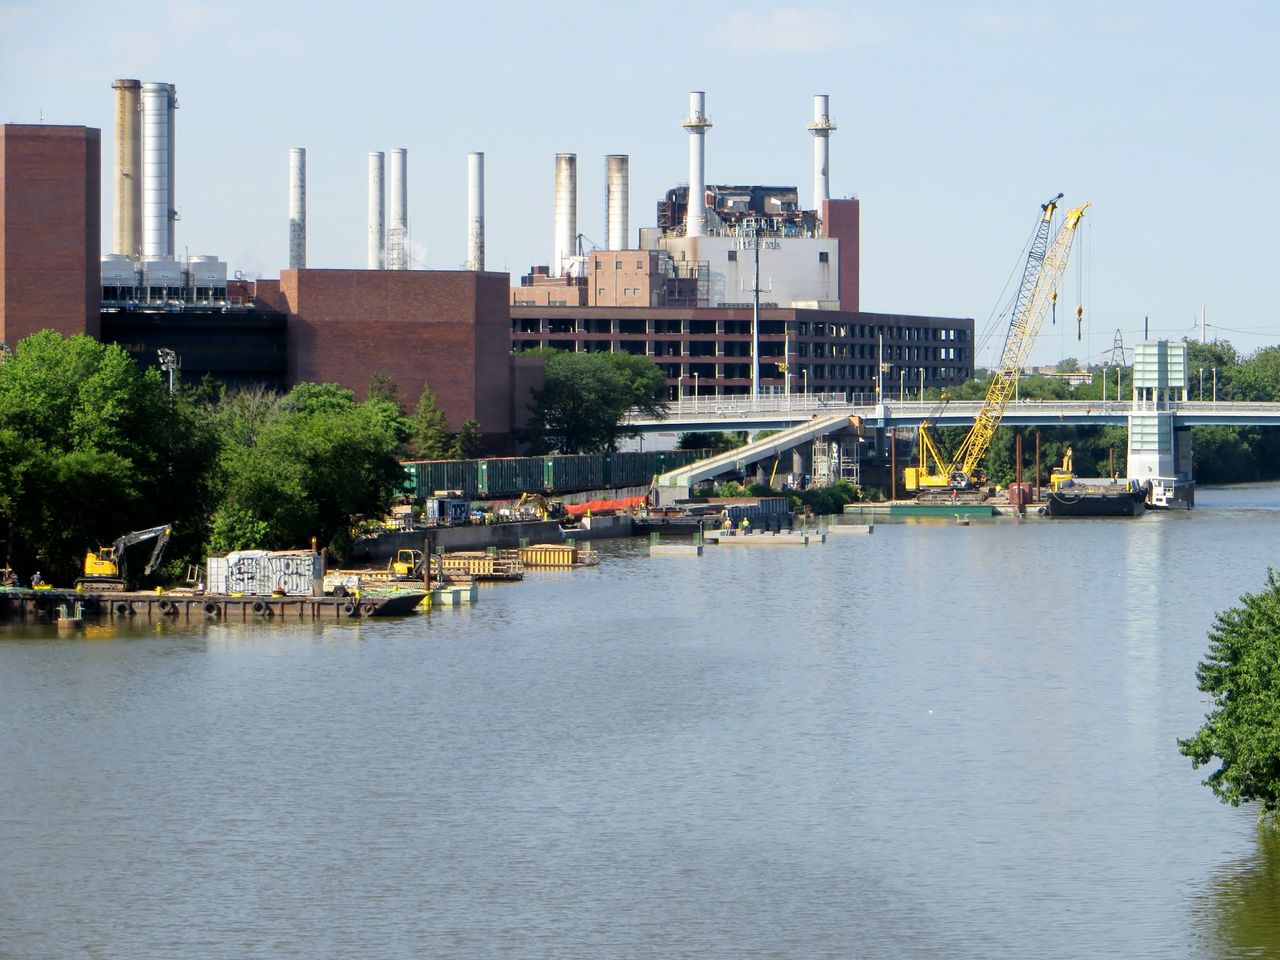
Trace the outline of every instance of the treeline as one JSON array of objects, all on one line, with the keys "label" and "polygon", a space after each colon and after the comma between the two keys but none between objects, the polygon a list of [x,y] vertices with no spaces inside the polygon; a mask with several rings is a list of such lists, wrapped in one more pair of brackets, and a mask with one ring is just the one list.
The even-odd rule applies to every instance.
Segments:
[{"label": "treeline", "polygon": [[[133,530],[171,523],[174,531],[161,577],[173,579],[207,555],[239,549],[290,549],[316,542],[341,558],[350,551],[352,526],[362,517],[379,518],[403,482],[401,459],[465,459],[484,453],[480,423],[469,419],[453,432],[428,385],[410,412],[391,378],[375,373],[364,401],[335,384],[301,384],[284,395],[263,389],[228,390],[211,383],[180,386],[172,394],[158,369],[140,369],[120,347],[43,330],[0,357],[0,565],[10,565],[25,579],[38,568],[50,582],[68,583],[81,573],[84,554]],[[546,383],[533,399],[531,425],[521,438],[534,453],[612,451],[626,432],[621,422],[631,407],[661,413],[666,388],[661,371],[644,356],[547,352]]]},{"label": "treeline", "polygon": [[[1244,357],[1230,343],[1187,341],[1189,380],[1188,400],[1210,400],[1216,395],[1219,401],[1275,401],[1280,399],[1280,347],[1266,347]],[[1192,428],[1193,471],[1198,484],[1236,483],[1280,479],[1280,429],[1253,427],[1196,426]],[[1073,448],[1074,472],[1081,476],[1106,476],[1111,465],[1121,477],[1126,476],[1127,432],[1124,426],[1064,427],[1040,429],[1042,473],[1047,479],[1049,466],[1060,462],[1067,447]],[[1023,377],[1018,387],[1019,398],[1130,402],[1132,395],[1132,368],[1119,368],[1119,390],[1115,366],[1095,372],[1090,382],[1071,387],[1064,379],[1042,376]],[[1003,485],[1013,481],[1015,473],[1015,429],[1001,426],[994,436],[986,464],[989,481]],[[950,391],[953,400],[982,400],[990,383],[989,375],[983,379],[970,381]],[[934,432],[945,455],[957,448],[966,431],[948,427]],[[1024,479],[1030,481],[1034,428],[1024,428]],[[1064,373],[1076,370],[1075,360],[1066,360],[1059,366]],[[940,402],[940,393],[932,390],[932,400]]]},{"label": "treeline", "polygon": [[354,518],[381,516],[402,480],[402,457],[466,455],[479,444],[479,427],[472,420],[451,434],[428,387],[412,414],[405,414],[393,382],[376,376],[365,402],[334,384],[302,384],[283,395],[260,389],[228,391],[209,384],[181,387],[171,395],[159,370],[141,370],[121,349],[80,335],[67,339],[46,330],[24,340],[0,362],[0,536],[4,541],[0,558],[26,578],[38,568],[50,582],[70,583],[81,571],[85,550],[110,544],[125,532],[168,523],[175,529],[163,575],[173,579],[206,554],[246,548],[281,549],[310,545],[312,537],[341,557],[348,548]]}]

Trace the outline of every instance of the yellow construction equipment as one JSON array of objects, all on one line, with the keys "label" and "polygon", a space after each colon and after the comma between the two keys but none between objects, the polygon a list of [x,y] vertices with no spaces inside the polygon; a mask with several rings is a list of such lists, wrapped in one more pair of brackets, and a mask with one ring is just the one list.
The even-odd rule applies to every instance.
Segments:
[{"label": "yellow construction equipment", "polygon": [[1051,470],[1050,479],[1050,487],[1054,490],[1060,490],[1065,485],[1074,480],[1073,463],[1073,451],[1069,446],[1064,453],[1062,463]]},{"label": "yellow construction equipment", "polygon": [[394,558],[389,561],[387,572],[397,579],[417,579],[422,577],[423,552],[415,549],[400,549]]},{"label": "yellow construction equipment", "polygon": [[101,547],[96,551],[89,550],[85,557],[83,577],[76,581],[77,589],[89,591],[123,591],[132,588],[126,574],[126,549],[130,546],[153,538],[157,541],[144,571],[144,576],[152,573],[159,564],[172,533],[171,525],[164,525],[129,533],[121,537],[110,547]]},{"label": "yellow construction equipment", "polygon": [[980,466],[1007,406],[1015,391],[1019,372],[1028,360],[1031,348],[1056,295],[1057,288],[1065,269],[1074,235],[1088,203],[1069,210],[1051,244],[1049,238],[1057,203],[1064,196],[1060,193],[1042,206],[1042,213],[1027,259],[1001,357],[973,426],[949,461],[944,461],[929,433],[927,419],[919,428],[919,466],[906,468],[904,479],[906,489],[922,498],[952,497],[953,493],[973,491],[987,478]]}]

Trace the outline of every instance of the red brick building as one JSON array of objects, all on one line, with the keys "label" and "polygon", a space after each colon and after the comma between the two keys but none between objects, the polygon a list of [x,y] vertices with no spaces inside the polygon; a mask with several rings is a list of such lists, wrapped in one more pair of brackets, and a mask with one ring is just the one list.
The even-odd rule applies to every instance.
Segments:
[{"label": "red brick building", "polygon": [[99,335],[100,192],[100,130],[79,126],[5,124],[0,130],[0,341],[12,345],[32,333],[48,328],[69,336],[78,333]]},{"label": "red brick building", "polygon": [[507,447],[511,431],[527,422],[531,390],[542,386],[543,359],[511,356],[508,274],[460,271],[283,270],[279,281],[258,281],[255,292],[258,304],[283,311],[288,317],[288,381],[336,382],[362,396],[375,372],[386,374],[396,383],[407,408],[413,409],[425,384],[429,384],[452,429],[458,429],[466,419],[476,419],[488,444]]}]

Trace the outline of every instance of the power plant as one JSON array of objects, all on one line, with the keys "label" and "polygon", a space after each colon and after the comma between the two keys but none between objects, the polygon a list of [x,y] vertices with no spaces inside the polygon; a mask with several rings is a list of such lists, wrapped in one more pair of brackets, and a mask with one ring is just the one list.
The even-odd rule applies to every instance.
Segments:
[{"label": "power plant", "polygon": [[[465,270],[412,270],[408,149],[369,150],[365,268],[320,271],[308,265],[307,148],[288,149],[287,240],[279,279],[241,280],[215,255],[178,256],[177,93],[174,84],[121,78],[112,84],[115,106],[111,248],[104,256],[91,246],[61,269],[89,271],[83,293],[73,290],[55,317],[34,293],[0,299],[0,339],[43,326],[87,331],[126,345],[141,362],[152,362],[158,345],[182,355],[186,375],[282,387],[301,380],[334,381],[361,392],[375,372],[393,377],[410,399],[429,381],[453,423],[476,418],[499,446],[526,417],[529,389],[538,386],[542,360],[524,353],[534,347],[625,352],[648,357],[665,372],[671,397],[799,391],[840,395],[864,394],[885,378],[919,387],[957,384],[972,374],[973,320],[862,313],[859,302],[859,200],[830,195],[830,138],[835,129],[827,94],[815,95],[803,123],[813,142],[812,204],[805,206],[793,184],[745,184],[707,173],[710,120],[704,91],[691,91],[681,125],[688,135],[688,178],[655,197],[654,220],[633,231],[630,215],[630,153],[604,155],[604,249],[592,245],[579,231],[577,152],[554,155],[551,259],[511,284],[508,274],[486,272],[485,153],[466,155]],[[44,190],[22,164],[24,144],[56,136],[96,148],[98,133],[87,128],[31,128],[6,125],[6,176]],[[81,176],[89,192],[66,200],[81,215],[81,237],[97,234],[94,172],[89,152],[68,158],[67,183]],[[1,221],[6,253],[20,235]]]}]

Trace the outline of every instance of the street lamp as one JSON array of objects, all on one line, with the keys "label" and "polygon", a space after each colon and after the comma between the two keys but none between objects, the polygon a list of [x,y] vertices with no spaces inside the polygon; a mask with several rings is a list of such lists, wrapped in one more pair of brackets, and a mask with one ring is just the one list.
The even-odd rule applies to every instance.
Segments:
[{"label": "street lamp", "polygon": [[678,376],[678,403],[682,408],[683,400],[683,381],[684,375],[682,369]]},{"label": "street lamp", "polygon": [[802,368],[803,382],[803,392],[807,398],[808,390],[807,386],[808,372],[808,366]]},{"label": "street lamp", "polygon": [[1204,390],[1203,389],[1204,385],[1203,378],[1203,366],[1199,370],[1199,399],[1202,403]]},{"label": "street lamp", "polygon": [[1217,372],[1216,367],[1213,370],[1213,401],[1216,405],[1217,397]]},{"label": "street lamp", "polygon": [[161,369],[168,373],[168,387],[170,395],[174,394],[176,373],[182,364],[175,350],[168,348],[158,348],[157,352]]},{"label": "street lamp", "polygon": [[695,371],[693,377],[695,382],[694,397],[694,406],[696,412],[697,411],[699,390],[699,373]]}]

